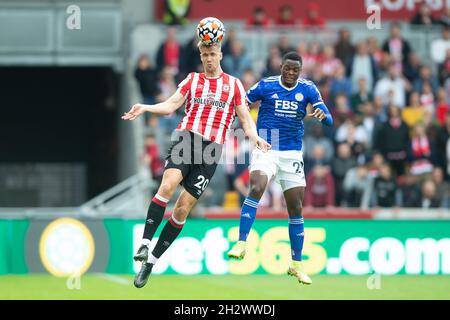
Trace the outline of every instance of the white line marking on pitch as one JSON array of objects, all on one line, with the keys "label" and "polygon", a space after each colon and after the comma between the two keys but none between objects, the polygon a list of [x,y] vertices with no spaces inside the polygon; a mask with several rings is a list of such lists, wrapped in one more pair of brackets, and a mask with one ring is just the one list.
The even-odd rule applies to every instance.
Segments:
[{"label": "white line marking on pitch", "polygon": [[124,285],[131,285],[132,283],[132,281],[122,277],[110,274],[102,273],[96,273],[96,275],[100,277],[113,282],[116,283]]}]

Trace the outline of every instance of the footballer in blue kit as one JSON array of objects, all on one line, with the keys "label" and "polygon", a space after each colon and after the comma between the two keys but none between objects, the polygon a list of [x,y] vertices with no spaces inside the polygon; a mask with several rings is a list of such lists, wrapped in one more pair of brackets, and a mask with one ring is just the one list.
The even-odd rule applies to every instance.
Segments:
[{"label": "footballer in blue kit", "polygon": [[[306,185],[302,149],[302,140],[304,133],[303,118],[308,117],[315,117],[325,125],[331,126],[333,122],[332,116],[323,101],[319,91],[313,82],[305,79],[299,78],[302,66],[302,58],[295,52],[289,52],[282,57],[281,75],[264,78],[253,86],[247,93],[247,99],[250,104],[261,101],[257,122],[258,134],[268,142],[273,147],[266,153],[256,148],[253,152],[249,169],[250,173],[250,189],[241,210],[239,233],[239,240],[228,253],[229,258],[243,259],[245,255],[246,240],[256,216],[257,206],[269,182],[273,177],[283,190],[289,216],[288,224],[292,261],[288,269],[288,274],[296,277],[301,284],[312,284],[311,278],[302,269],[301,263],[304,234],[304,222],[302,214],[302,204]],[[307,105],[312,105],[313,111],[308,114]]]}]

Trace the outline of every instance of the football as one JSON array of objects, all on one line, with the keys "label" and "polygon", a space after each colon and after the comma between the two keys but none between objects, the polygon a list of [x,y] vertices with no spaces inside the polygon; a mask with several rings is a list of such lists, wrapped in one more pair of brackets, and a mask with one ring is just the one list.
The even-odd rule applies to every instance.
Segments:
[{"label": "football", "polygon": [[222,41],[225,33],[225,29],[223,23],[218,19],[214,17],[209,17],[202,19],[199,23],[197,27],[197,35],[200,41],[202,41],[204,44],[211,45]]}]

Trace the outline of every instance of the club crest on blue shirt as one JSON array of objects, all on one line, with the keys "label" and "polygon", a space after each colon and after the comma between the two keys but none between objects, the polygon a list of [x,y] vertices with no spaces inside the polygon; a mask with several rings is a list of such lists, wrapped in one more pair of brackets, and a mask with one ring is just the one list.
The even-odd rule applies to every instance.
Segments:
[{"label": "club crest on blue shirt", "polygon": [[302,93],[298,93],[295,95],[295,99],[298,101],[302,101],[304,98],[303,94]]}]

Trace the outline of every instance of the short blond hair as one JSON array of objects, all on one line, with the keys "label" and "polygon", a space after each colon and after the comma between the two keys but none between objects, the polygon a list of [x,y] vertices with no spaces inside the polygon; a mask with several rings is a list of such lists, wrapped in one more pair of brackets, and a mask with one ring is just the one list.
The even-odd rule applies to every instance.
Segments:
[{"label": "short blond hair", "polygon": [[204,48],[215,47],[219,48],[221,51],[221,42],[215,42],[211,44],[207,44],[201,41],[199,41],[197,45],[197,46],[200,51],[200,48]]}]

